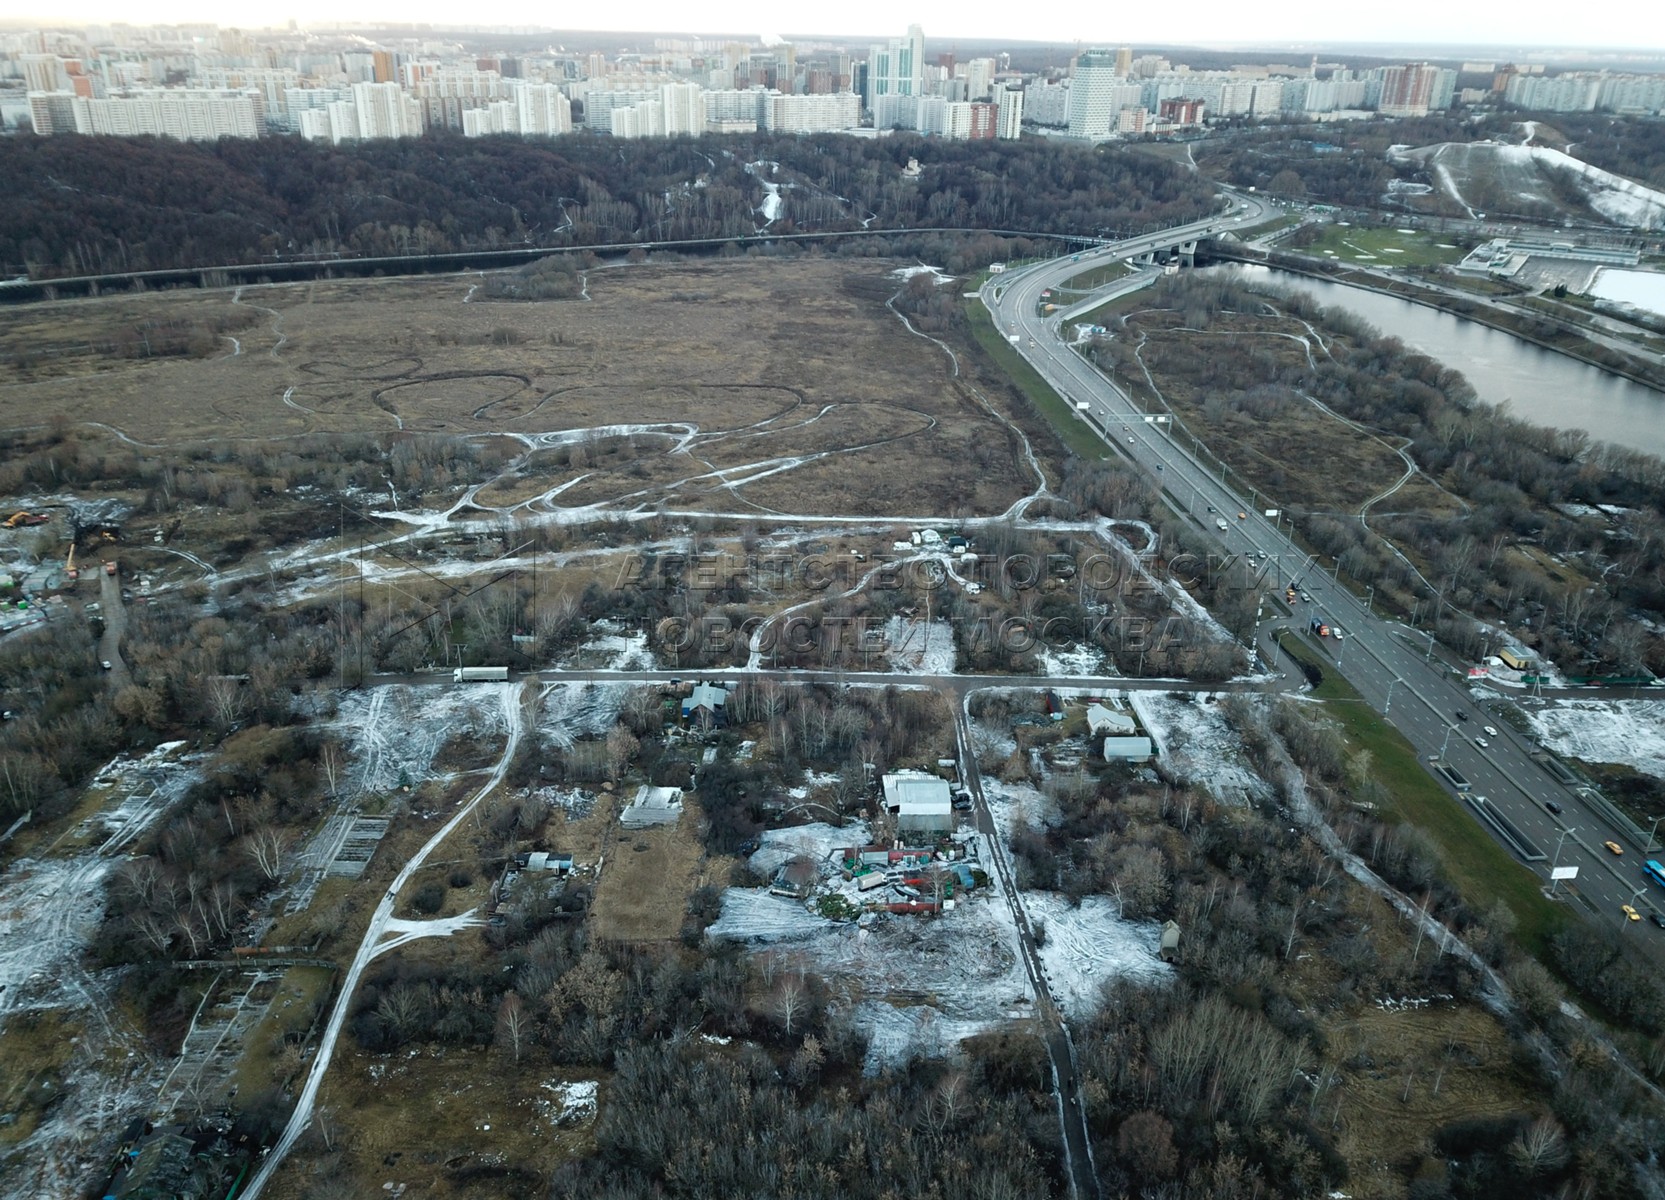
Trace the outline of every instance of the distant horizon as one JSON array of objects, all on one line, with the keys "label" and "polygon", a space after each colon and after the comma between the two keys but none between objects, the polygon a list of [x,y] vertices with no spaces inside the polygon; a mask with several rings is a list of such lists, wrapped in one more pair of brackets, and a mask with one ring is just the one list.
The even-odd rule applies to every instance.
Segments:
[{"label": "distant horizon", "polygon": [[[929,42],[1003,43],[1015,46],[1117,46],[1267,53],[1384,52],[1491,56],[1613,56],[1623,59],[1665,59],[1665,28],[1651,45],[1640,45],[1612,26],[1588,22],[1564,29],[1562,12],[1539,0],[1510,5],[1486,3],[1459,11],[1420,4],[1340,10],[1319,0],[1296,0],[1296,8],[1281,10],[1276,27],[1301,31],[1298,38],[1277,35],[1253,10],[1209,0],[1194,9],[1191,20],[1177,20],[1172,13],[1110,16],[1065,14],[1015,18],[1008,14],[968,16],[963,8],[926,0],[907,11],[862,0],[841,10],[846,32],[789,32],[756,24],[757,11],[721,3],[702,12],[702,30],[678,23],[689,15],[684,7],[652,2],[634,7],[638,18],[623,28],[596,19],[550,23],[546,8],[515,1],[489,9],[495,20],[458,22],[451,6],[416,0],[375,12],[382,0],[374,0],[361,12],[345,12],[338,6],[314,8],[305,0],[228,20],[224,6],[189,0],[155,4],[84,0],[70,9],[0,18],[0,29],[69,29],[92,25],[213,25],[225,29],[283,31],[292,20],[304,31],[407,29],[443,34],[561,35],[687,38],[778,38],[858,45],[901,35],[910,24],[920,24]],[[1207,29],[1207,38],[1186,37],[1187,32]],[[1021,31],[999,29],[1002,24],[1021,25]]]}]

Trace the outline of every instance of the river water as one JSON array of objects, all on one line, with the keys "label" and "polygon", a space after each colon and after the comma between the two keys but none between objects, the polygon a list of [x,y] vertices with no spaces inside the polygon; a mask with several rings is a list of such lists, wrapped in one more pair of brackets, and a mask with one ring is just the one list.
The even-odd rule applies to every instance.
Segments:
[{"label": "river water", "polygon": [[1385,335],[1396,337],[1408,346],[1462,372],[1483,402],[1497,404],[1508,401],[1512,415],[1551,428],[1584,430],[1594,438],[1665,457],[1665,394],[1529,343],[1511,335],[1426,306],[1357,288],[1254,265],[1228,264],[1202,268],[1202,273],[1227,273],[1307,292],[1324,305],[1356,313]]}]

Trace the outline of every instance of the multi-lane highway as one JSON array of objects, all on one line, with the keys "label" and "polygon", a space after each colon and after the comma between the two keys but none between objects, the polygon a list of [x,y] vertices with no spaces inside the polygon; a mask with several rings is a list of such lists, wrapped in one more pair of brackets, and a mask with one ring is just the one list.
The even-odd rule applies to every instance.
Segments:
[{"label": "multi-lane highway", "polygon": [[[1579,867],[1577,881],[1559,893],[1596,919],[1648,939],[1655,951],[1665,951],[1665,934],[1647,922],[1626,922],[1619,906],[1632,903],[1644,914],[1665,912],[1665,892],[1648,884],[1641,873],[1644,846],[1627,839],[1579,795],[1550,776],[1509,724],[1478,705],[1466,686],[1449,675],[1437,655],[1429,655],[1422,635],[1367,611],[1360,597],[1319,570],[1304,567],[1310,559],[1281,532],[1263,497],[1243,498],[1171,438],[1165,424],[1148,420],[1123,391],[1063,341],[1064,325],[1096,303],[1150,282],[1150,273],[1121,279],[1082,303],[1046,314],[1042,292],[1060,296],[1071,278],[1108,261],[1127,260],[1195,238],[1251,228],[1277,215],[1277,210],[1252,196],[1231,192],[1221,213],[1204,221],[991,276],[981,294],[997,326],[1049,384],[1079,410],[1077,414],[1128,458],[1156,474],[1171,507],[1214,535],[1228,552],[1264,554],[1270,564],[1268,608],[1283,611],[1282,585],[1295,581],[1311,600],[1297,602],[1290,624],[1303,636],[1309,614],[1320,613],[1347,631],[1344,641],[1323,643],[1350,683],[1410,740],[1431,770],[1435,754],[1506,815],[1547,858],[1529,865],[1546,880],[1553,864]],[[1609,840],[1622,846],[1622,856],[1603,847]]]}]

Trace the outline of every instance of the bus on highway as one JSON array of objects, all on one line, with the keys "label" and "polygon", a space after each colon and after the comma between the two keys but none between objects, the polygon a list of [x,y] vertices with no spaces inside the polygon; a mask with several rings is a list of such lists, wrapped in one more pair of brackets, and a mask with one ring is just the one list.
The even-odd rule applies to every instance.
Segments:
[{"label": "bus on highway", "polygon": [[1665,888],[1665,867],[1655,860],[1647,860],[1644,864],[1644,875],[1651,881],[1662,888]]}]

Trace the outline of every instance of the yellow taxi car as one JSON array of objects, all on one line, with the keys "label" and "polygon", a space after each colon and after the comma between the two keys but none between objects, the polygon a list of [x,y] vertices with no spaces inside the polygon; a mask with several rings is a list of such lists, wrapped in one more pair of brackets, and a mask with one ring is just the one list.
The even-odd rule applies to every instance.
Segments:
[{"label": "yellow taxi car", "polygon": [[1614,855],[1622,855],[1624,851],[1621,845],[1614,841],[1609,840],[1603,843],[1606,849]]},{"label": "yellow taxi car", "polygon": [[1621,905],[1621,910],[1625,915],[1629,921],[1641,921],[1641,914],[1633,907],[1629,904]]}]

